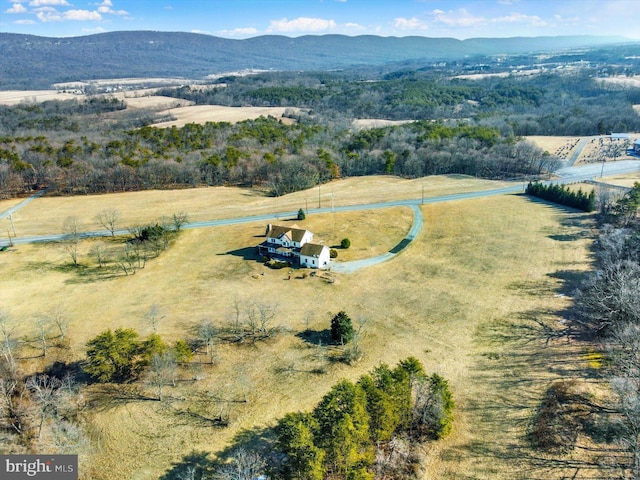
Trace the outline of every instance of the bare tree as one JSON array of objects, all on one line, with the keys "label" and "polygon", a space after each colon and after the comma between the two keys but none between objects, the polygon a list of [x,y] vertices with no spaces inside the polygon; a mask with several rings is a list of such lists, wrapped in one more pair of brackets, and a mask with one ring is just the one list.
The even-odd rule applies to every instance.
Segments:
[{"label": "bare tree", "polygon": [[57,328],[59,335],[60,339],[60,343],[64,343],[69,324],[68,318],[66,313],[64,309],[61,305],[57,305],[48,312],[47,316],[52,324]]},{"label": "bare tree", "polygon": [[110,232],[112,237],[116,236],[115,235],[116,227],[118,223],[121,219],[121,213],[119,210],[111,208],[113,209],[105,209],[99,212],[95,217],[96,222]]},{"label": "bare tree", "polygon": [[255,452],[250,452],[244,448],[240,448],[234,452],[230,463],[220,468],[213,477],[222,480],[254,480],[263,476],[266,466],[266,461],[261,455]]},{"label": "bare tree", "polygon": [[64,248],[71,258],[74,266],[78,266],[78,251],[80,239],[80,227],[78,218],[74,216],[70,216],[65,219],[63,226],[63,230],[64,236],[62,242]]},{"label": "bare tree", "polygon": [[42,350],[42,356],[45,357],[47,356],[47,339],[48,339],[47,335],[49,331],[50,325],[49,320],[45,318],[41,318],[36,321],[36,326],[38,334],[38,339],[41,344]]},{"label": "bare tree", "polygon": [[210,319],[205,319],[199,324],[198,329],[198,336],[201,341],[205,344],[207,356],[209,357],[209,361],[212,365],[214,363],[216,355],[214,347],[214,341],[218,334],[217,330]]},{"label": "bare tree", "polygon": [[170,383],[175,387],[176,381],[177,364],[174,353],[170,351],[166,351],[161,354],[156,354],[151,358],[147,374],[147,383],[156,389],[159,402],[163,400],[163,390],[164,386]]},{"label": "bare tree", "polygon": [[9,325],[9,320],[7,315],[0,311],[0,333],[2,333],[1,353],[4,360],[6,370],[13,377],[16,372],[16,364],[13,353],[17,345],[17,340],[12,337],[14,327]]},{"label": "bare tree", "polygon": [[162,314],[161,307],[157,304],[153,302],[145,314],[145,319],[151,327],[154,333],[158,333],[158,329],[161,322],[166,316]]},{"label": "bare tree", "polygon": [[104,243],[102,242],[98,242],[93,245],[90,250],[90,255],[94,257],[100,268],[101,268],[105,265],[107,261],[108,253]]},{"label": "bare tree", "polygon": [[44,422],[47,418],[55,415],[56,413],[59,395],[59,390],[62,385],[61,381],[55,377],[51,377],[47,375],[39,375],[28,378],[25,385],[31,393],[32,397],[38,406],[39,425],[38,428],[38,438],[41,435]]},{"label": "bare tree", "polygon": [[185,224],[187,224],[189,220],[189,217],[187,213],[183,212],[178,212],[180,213],[175,213],[172,215],[172,219],[173,227],[176,232],[179,232]]}]

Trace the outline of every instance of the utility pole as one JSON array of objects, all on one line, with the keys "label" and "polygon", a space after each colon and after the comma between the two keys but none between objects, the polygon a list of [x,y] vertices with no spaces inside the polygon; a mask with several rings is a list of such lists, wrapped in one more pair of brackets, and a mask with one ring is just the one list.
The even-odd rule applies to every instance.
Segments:
[{"label": "utility pole", "polygon": [[7,232],[9,240],[9,246],[12,247],[13,247],[12,236],[11,238],[11,233],[8,228],[7,231]]},{"label": "utility pole", "polygon": [[8,218],[10,221],[14,237],[16,237],[16,234],[12,218],[12,214],[10,214],[9,213]]},{"label": "utility pole", "polygon": [[421,204],[424,204],[424,185],[422,185],[422,195]]},{"label": "utility pole", "polygon": [[318,208],[321,208],[321,188],[319,184],[318,189]]}]

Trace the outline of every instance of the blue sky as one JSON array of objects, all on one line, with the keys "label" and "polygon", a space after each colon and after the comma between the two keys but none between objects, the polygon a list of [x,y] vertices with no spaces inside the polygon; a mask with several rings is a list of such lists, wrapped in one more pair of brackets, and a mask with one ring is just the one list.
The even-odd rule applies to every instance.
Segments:
[{"label": "blue sky", "polygon": [[63,37],[122,30],[151,30],[196,32],[238,39],[267,34],[278,34],[290,36],[330,34],[400,36],[412,35],[460,38],[593,34],[598,35],[622,35],[640,40],[640,29],[637,24],[640,0],[91,0],[0,0],[0,32],[26,33],[35,35]]}]

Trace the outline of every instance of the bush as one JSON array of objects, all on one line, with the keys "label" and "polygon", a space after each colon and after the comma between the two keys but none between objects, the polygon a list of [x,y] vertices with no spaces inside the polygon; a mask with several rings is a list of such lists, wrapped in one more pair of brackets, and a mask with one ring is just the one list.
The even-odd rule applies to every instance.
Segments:
[{"label": "bush", "polygon": [[331,335],[333,340],[342,344],[345,344],[351,341],[354,337],[355,333],[353,328],[352,321],[348,315],[343,311],[341,311],[334,316],[331,322]]},{"label": "bush", "polygon": [[338,253],[336,249],[330,249],[330,258],[333,259],[337,258],[338,257]]},{"label": "bush", "polygon": [[347,249],[349,248],[351,244],[349,239],[347,238],[343,238],[345,239],[342,239],[340,244],[342,249]]},{"label": "bush", "polygon": [[305,211],[301,208],[300,208],[297,214],[297,219],[300,220],[304,220],[306,217]]},{"label": "bush", "polygon": [[288,268],[292,266],[289,262],[274,260],[270,260],[264,264],[273,269],[277,269]]}]

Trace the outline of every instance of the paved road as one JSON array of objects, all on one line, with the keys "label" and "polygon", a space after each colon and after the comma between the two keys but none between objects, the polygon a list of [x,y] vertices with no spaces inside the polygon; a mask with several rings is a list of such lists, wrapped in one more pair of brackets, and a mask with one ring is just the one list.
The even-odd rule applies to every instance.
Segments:
[{"label": "paved road", "polygon": [[[481,191],[447,195],[435,197],[412,199],[361,205],[337,206],[333,209],[331,207],[314,209],[309,209],[309,214],[363,210],[371,210],[402,206],[416,206],[422,204],[429,204],[459,200],[466,200],[490,196],[523,192],[523,184],[514,184],[513,186]],[[283,217],[294,217],[298,211],[289,211],[270,214],[189,223],[182,227],[187,229],[196,228],[204,228],[258,222],[272,223]],[[574,183],[592,179],[600,176],[602,165],[597,164],[574,167],[566,167],[558,170],[559,179],[550,181],[549,183]],[[640,171],[640,160],[628,160],[624,161],[605,163],[604,175],[609,176]],[[39,236],[21,237],[13,239],[13,243],[17,245],[41,242],[59,241],[66,237],[62,234],[52,234]],[[0,219],[5,217],[37,198],[35,195],[9,210],[0,214]],[[109,236],[109,231],[103,230],[82,233],[81,237],[86,238]],[[10,244],[8,239],[0,239],[0,247]],[[128,230],[119,230],[116,234],[126,234]],[[39,192],[39,196],[44,192]]]},{"label": "paved road", "polygon": [[0,219],[8,217],[18,210],[29,204],[29,203],[43,195],[46,191],[46,189],[40,191],[29,197],[13,207],[9,209],[4,212],[0,212]]}]

